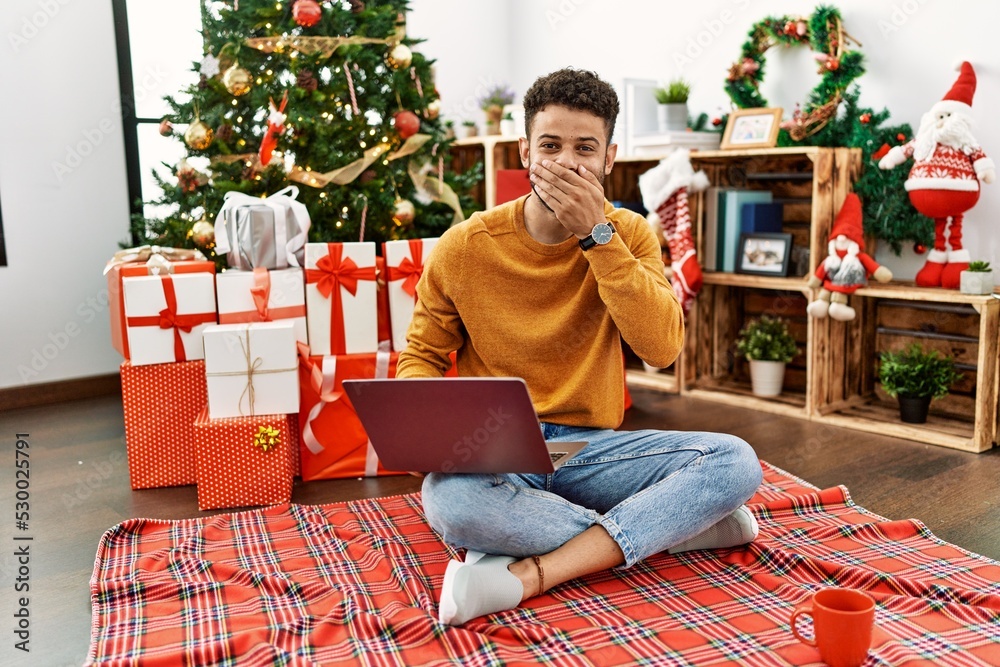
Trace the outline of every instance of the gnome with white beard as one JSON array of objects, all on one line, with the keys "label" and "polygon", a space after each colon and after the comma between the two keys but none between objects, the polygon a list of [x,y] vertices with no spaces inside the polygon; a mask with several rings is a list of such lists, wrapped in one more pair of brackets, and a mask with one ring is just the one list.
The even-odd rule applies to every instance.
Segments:
[{"label": "gnome with white beard", "polygon": [[988,158],[972,134],[971,105],[976,86],[976,75],[970,63],[962,62],[959,76],[949,92],[922,117],[916,137],[905,145],[893,147],[880,161],[879,168],[892,169],[902,164],[911,156],[915,161],[904,186],[915,209],[935,221],[934,248],[929,252],[928,259],[915,278],[916,285],[928,287],[937,286],[954,289],[959,288],[961,272],[968,267],[971,257],[962,244],[962,216],[978,202],[980,191],[979,180],[990,184],[996,177],[994,161]]},{"label": "gnome with white beard", "polygon": [[876,260],[862,250],[864,244],[862,218],[863,214],[861,201],[856,193],[850,192],[847,196],[837,216],[829,235],[828,256],[818,266],[814,274],[807,279],[811,288],[821,288],[817,298],[807,306],[808,315],[817,318],[830,317],[841,322],[855,319],[856,312],[848,303],[848,296],[867,284],[868,276],[880,282],[889,282],[893,276],[889,269],[878,264]]}]

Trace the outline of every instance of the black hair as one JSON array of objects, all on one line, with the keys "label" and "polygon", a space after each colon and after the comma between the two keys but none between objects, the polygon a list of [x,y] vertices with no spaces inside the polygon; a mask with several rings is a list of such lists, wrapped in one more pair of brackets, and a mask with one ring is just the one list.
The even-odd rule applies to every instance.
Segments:
[{"label": "black hair", "polygon": [[604,121],[607,133],[607,141],[610,145],[620,107],[618,97],[613,87],[598,77],[594,72],[569,68],[564,68],[539,78],[533,83],[524,96],[525,128],[529,138],[535,115],[548,105],[558,105],[591,113]]}]

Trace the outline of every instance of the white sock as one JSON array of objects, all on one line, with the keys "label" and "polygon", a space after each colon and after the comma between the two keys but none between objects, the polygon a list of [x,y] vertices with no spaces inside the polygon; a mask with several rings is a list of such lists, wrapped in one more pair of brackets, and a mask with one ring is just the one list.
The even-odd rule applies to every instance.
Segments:
[{"label": "white sock", "polygon": [[669,553],[673,554],[693,550],[712,549],[733,547],[749,543],[758,536],[758,526],[755,518],[746,506],[741,506],[731,514],[699,534],[668,549]]},{"label": "white sock", "polygon": [[512,557],[485,555],[475,559],[467,558],[466,562],[451,560],[446,569],[439,608],[439,622],[451,625],[461,625],[473,618],[514,608],[519,604],[524,593],[523,586],[518,578],[508,570],[508,565],[516,560]]}]

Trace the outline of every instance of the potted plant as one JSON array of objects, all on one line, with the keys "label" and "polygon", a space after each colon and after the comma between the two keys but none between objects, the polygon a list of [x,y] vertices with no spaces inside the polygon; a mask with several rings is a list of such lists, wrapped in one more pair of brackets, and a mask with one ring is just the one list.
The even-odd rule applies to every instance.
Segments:
[{"label": "potted plant", "polygon": [[908,423],[925,423],[931,400],[944,397],[949,391],[951,384],[961,377],[951,357],[941,356],[936,350],[926,351],[917,343],[913,343],[903,351],[882,353],[879,369],[879,380],[887,394],[897,399],[899,403],[901,421]]},{"label": "potted plant", "polygon": [[737,344],[737,352],[749,359],[752,390],[755,395],[768,397],[780,395],[782,389],[786,364],[794,358],[798,351],[794,338],[790,334],[785,320],[764,315],[746,324],[740,332]]},{"label": "potted plant", "polygon": [[690,84],[682,79],[676,79],[669,82],[666,86],[654,89],[654,94],[659,104],[658,111],[659,132],[687,131],[688,113],[687,103],[690,92]]},{"label": "potted plant", "polygon": [[994,289],[993,273],[989,263],[982,261],[974,261],[969,264],[967,269],[961,272],[960,277],[960,291],[966,294],[983,295],[992,293]]},{"label": "potted plant", "polygon": [[447,139],[456,139],[455,124],[453,120],[448,120],[444,122],[445,134]]},{"label": "potted plant", "polygon": [[502,119],[504,111],[504,106],[513,102],[515,95],[514,91],[506,85],[498,84],[487,90],[485,94],[479,98],[480,108],[486,113],[487,121],[486,126],[488,135],[495,135],[500,134],[500,122]]},{"label": "potted plant", "polygon": [[501,135],[509,137],[510,136],[517,136],[517,130],[515,121],[511,113],[508,112],[503,115],[500,125]]},{"label": "potted plant", "polygon": [[462,122],[463,134],[464,138],[469,138],[474,137],[478,135],[478,130],[477,126],[475,122],[470,120],[466,120]]}]

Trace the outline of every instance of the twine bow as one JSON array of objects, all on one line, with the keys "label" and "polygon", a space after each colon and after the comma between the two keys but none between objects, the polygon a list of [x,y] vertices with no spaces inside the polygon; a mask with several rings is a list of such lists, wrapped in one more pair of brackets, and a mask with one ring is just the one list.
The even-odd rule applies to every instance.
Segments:
[{"label": "twine bow", "polygon": [[260,369],[263,364],[262,357],[253,357],[251,346],[250,335],[251,323],[243,331],[243,336],[238,338],[244,357],[246,365],[245,369],[234,371],[220,371],[206,372],[206,377],[237,376],[246,376],[246,384],[240,396],[238,406],[241,415],[246,416],[242,407],[244,398],[248,398],[249,416],[254,416],[255,395],[254,380],[254,375],[290,372],[295,371],[295,368]]}]

